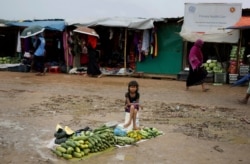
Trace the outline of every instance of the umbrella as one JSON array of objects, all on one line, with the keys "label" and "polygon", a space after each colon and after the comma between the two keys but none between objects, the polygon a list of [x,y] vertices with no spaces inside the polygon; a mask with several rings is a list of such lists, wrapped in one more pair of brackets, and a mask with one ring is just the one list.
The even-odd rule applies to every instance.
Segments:
[{"label": "umbrella", "polygon": [[23,38],[25,38],[37,35],[38,34],[43,32],[44,30],[44,28],[40,26],[34,25],[36,26],[30,26],[24,29],[22,32],[20,37]]},{"label": "umbrella", "polygon": [[79,26],[81,27],[78,27],[74,30],[72,31],[79,33],[89,35],[95,36],[99,38],[99,36],[94,29],[87,27],[83,26]]}]

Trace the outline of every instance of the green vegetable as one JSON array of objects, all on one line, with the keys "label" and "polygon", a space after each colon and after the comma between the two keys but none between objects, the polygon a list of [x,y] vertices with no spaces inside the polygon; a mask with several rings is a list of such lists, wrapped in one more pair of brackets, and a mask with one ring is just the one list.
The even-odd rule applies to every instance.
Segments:
[{"label": "green vegetable", "polygon": [[82,157],[82,153],[78,152],[73,152],[73,156],[77,158],[81,158]]},{"label": "green vegetable", "polygon": [[57,145],[56,150],[61,152],[64,153],[67,151],[64,147],[60,146],[58,146]]},{"label": "green vegetable", "polygon": [[72,159],[72,155],[70,154],[63,154],[62,156],[66,159]]},{"label": "green vegetable", "polygon": [[52,149],[52,152],[56,154],[58,156],[62,157],[62,152]]}]

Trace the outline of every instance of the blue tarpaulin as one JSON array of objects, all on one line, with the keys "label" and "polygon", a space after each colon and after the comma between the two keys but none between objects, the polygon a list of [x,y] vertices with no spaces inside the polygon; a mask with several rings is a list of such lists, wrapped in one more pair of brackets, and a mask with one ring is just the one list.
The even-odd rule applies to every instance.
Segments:
[{"label": "blue tarpaulin", "polygon": [[65,21],[63,20],[36,20],[32,21],[25,21],[19,22],[15,21],[11,22],[11,21],[7,23],[7,25],[12,26],[14,26],[27,27],[36,25],[44,27],[46,29],[50,30],[54,30],[63,31],[66,25]]},{"label": "blue tarpaulin", "polygon": [[238,86],[243,84],[247,82],[248,81],[250,81],[250,73],[247,75],[246,75],[234,83],[233,86]]}]

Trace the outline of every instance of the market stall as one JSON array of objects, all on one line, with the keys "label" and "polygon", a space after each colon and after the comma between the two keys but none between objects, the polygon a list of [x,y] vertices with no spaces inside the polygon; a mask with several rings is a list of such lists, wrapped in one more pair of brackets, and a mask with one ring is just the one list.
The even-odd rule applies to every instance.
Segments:
[{"label": "market stall", "polygon": [[[125,75],[133,73],[137,61],[143,60],[143,52],[149,52],[151,33],[154,26],[154,22],[162,19],[155,19],[133,18],[127,18],[116,17],[112,18],[94,19],[90,21],[77,23],[78,24],[84,25],[95,29],[99,36],[99,42],[96,49],[100,52],[99,61],[101,67],[104,74],[113,75]],[[155,52],[152,44],[152,53],[153,55],[156,51]]]},{"label": "market stall", "polygon": [[[240,18],[238,22],[237,22],[232,26],[227,27],[227,29],[241,30],[240,31],[240,38],[237,46],[233,47],[230,56],[230,68],[229,73],[236,78],[233,78],[237,80],[248,74],[250,70],[250,38],[249,40],[250,34],[250,17],[249,17],[244,16]],[[236,81],[232,81],[233,84]]]},{"label": "market stall", "polygon": [[184,23],[181,30],[180,35],[185,39],[184,58],[184,69],[186,69],[188,65],[187,58],[190,48],[196,39],[201,39],[205,42],[202,50],[204,57],[204,64],[208,72],[208,82],[217,83],[233,83],[237,78],[237,67],[239,66],[236,60],[239,53],[243,54],[245,50],[244,48],[241,49],[237,48],[239,43],[238,42],[241,34],[240,34],[239,30],[235,30],[227,28],[238,21],[241,17],[242,7],[242,3],[223,3],[219,4],[211,3],[185,3],[185,10]]},{"label": "market stall", "polygon": [[[45,40],[46,40],[46,65],[51,66],[55,66],[63,65],[64,62],[63,53],[64,55],[62,46],[63,42],[62,37],[63,32],[66,25],[65,21],[60,19],[50,19],[48,20],[37,20],[15,21],[10,21],[6,23],[6,28],[9,29],[13,28],[17,29],[15,36],[16,40],[15,38],[16,43],[11,45],[15,46],[14,51],[20,53],[19,58],[19,64],[21,61],[21,64],[24,57],[25,52],[29,52],[32,46],[32,37],[21,37],[20,34],[30,27],[32,27],[37,26],[42,27]],[[16,69],[17,72],[20,69]],[[29,35],[28,32],[27,35]],[[30,32],[32,31],[27,31]]]}]

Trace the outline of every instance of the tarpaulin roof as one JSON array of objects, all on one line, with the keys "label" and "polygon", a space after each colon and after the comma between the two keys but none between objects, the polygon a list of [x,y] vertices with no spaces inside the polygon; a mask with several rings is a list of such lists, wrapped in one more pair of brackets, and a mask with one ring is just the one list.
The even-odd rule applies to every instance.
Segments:
[{"label": "tarpaulin roof", "polygon": [[65,20],[67,21],[69,25],[78,24],[80,24],[86,26],[97,26],[116,27],[122,27],[134,29],[150,29],[154,27],[154,22],[158,21],[162,21],[165,19],[155,18],[135,18],[117,17],[111,17],[107,18],[98,18],[84,19],[71,21],[69,20]]},{"label": "tarpaulin roof", "polygon": [[234,25],[229,27],[226,28],[228,29],[250,29],[250,17],[241,17],[239,21]]},{"label": "tarpaulin roof", "polygon": [[63,20],[36,20],[32,21],[21,21],[23,22],[15,21],[11,21],[7,23],[7,25],[12,26],[16,26],[25,27],[34,26],[36,25],[44,27],[46,29],[50,30],[54,30],[63,31],[66,25],[65,21]]}]

